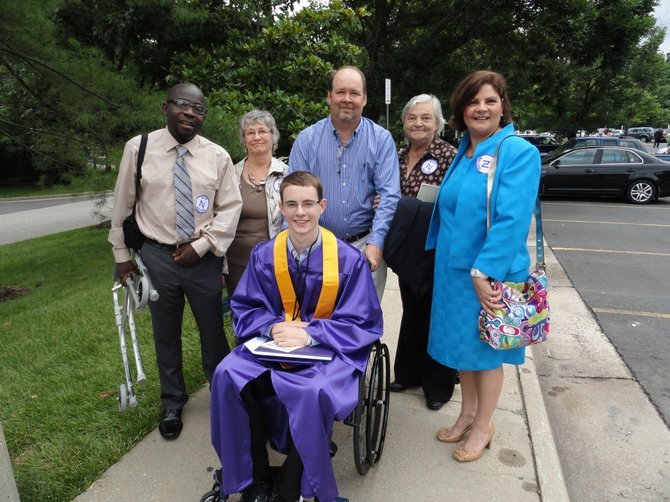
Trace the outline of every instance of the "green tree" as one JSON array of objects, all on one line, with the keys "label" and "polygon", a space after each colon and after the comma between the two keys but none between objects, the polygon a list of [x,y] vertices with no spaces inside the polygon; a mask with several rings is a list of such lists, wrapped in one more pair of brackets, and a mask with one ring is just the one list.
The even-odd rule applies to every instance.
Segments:
[{"label": "green tree", "polygon": [[[599,126],[608,120],[614,123],[624,120],[617,110],[640,107],[645,100],[644,90],[655,96],[655,84],[659,69],[658,49],[663,33],[656,27],[653,16],[654,0],[446,0],[347,0],[348,7],[366,9],[371,13],[357,39],[367,52],[372,94],[381,95],[382,78],[391,78],[394,83],[394,99],[400,106],[411,96],[421,92],[433,92],[446,104],[452,88],[459,79],[472,70],[487,68],[499,71],[507,77],[519,124],[525,128],[554,129],[568,135],[579,129]],[[381,113],[381,99],[368,104],[371,113]],[[400,121],[396,119],[395,128],[401,128]],[[637,89],[636,93],[625,92],[630,88]]]},{"label": "green tree", "polygon": [[[266,109],[274,115],[281,133],[279,154],[287,155],[293,140],[300,130],[328,114],[325,99],[330,74],[336,68],[344,64],[362,65],[364,52],[350,41],[351,35],[360,29],[361,15],[338,2],[331,2],[330,6],[320,6],[305,8],[294,14],[284,13],[277,16],[273,23],[262,29],[258,34],[239,35],[233,44],[198,49],[176,54],[168,82],[189,81],[200,83],[214,107],[220,107],[229,116],[238,118],[253,108]],[[224,142],[238,160],[243,154],[241,147]]]},{"label": "green tree", "polygon": [[127,134],[128,130],[144,128],[149,121],[142,110],[148,109],[145,94],[140,93],[134,82],[118,75],[94,48],[83,46],[71,39],[58,44],[51,41],[57,38],[52,18],[57,2],[41,2],[34,0],[10,3],[0,21],[0,78],[6,91],[5,102],[0,110],[0,134],[3,138],[0,147],[3,157],[20,155],[31,168],[8,176],[37,172],[43,183],[66,182],[85,172],[88,166],[109,158],[109,149],[117,140],[119,134]]}]

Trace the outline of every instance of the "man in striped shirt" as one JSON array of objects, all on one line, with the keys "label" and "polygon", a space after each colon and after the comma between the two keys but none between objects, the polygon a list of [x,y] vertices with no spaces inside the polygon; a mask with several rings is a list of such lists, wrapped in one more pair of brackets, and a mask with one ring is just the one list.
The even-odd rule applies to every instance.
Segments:
[{"label": "man in striped shirt", "polygon": [[[289,163],[289,172],[300,170],[310,171],[321,178],[328,207],[321,217],[320,224],[332,231],[337,237],[350,243],[362,251],[370,265],[378,296],[381,302],[386,280],[386,264],[383,259],[384,241],[400,196],[399,168],[396,147],[390,132],[361,115],[367,102],[366,82],[364,74],[357,67],[343,66],[334,72],[331,78],[327,99],[330,109],[330,115],[300,132],[291,151]],[[381,198],[377,210],[373,209],[374,196],[378,194]]]}]

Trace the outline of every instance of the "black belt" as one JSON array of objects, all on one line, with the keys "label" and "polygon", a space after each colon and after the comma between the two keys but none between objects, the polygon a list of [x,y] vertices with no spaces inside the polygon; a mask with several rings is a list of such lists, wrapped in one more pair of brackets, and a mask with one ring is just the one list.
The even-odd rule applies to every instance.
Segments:
[{"label": "black belt", "polygon": [[343,239],[346,242],[351,243],[361,239],[368,235],[370,233],[371,229],[367,230],[354,236],[347,237]]},{"label": "black belt", "polygon": [[179,247],[188,243],[172,244],[164,244],[157,241],[149,238],[145,238],[145,242],[149,243],[155,246],[168,251],[173,252]]}]

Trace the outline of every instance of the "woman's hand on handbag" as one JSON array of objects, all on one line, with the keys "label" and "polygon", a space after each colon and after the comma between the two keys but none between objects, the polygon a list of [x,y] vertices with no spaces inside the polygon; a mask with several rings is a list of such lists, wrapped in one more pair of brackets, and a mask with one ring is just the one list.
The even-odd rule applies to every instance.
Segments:
[{"label": "woman's hand on handbag", "polygon": [[491,315],[495,315],[493,309],[501,308],[500,301],[502,297],[502,292],[496,289],[492,286],[491,279],[489,279],[474,277],[472,280],[476,294],[484,310]]}]

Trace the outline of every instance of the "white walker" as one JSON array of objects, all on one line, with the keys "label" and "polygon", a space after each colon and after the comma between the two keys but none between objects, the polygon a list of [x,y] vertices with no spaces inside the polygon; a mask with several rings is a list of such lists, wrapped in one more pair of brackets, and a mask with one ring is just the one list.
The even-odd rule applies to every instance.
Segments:
[{"label": "white walker", "polygon": [[[128,358],[126,340],[126,323],[130,332],[137,374],[137,385],[142,386],[146,384],[146,377],[143,369],[135,326],[134,309],[137,309],[138,313],[142,313],[149,301],[157,301],[160,296],[152,284],[147,269],[139,254],[135,253],[133,257],[140,273],[137,284],[133,276],[129,276],[127,280],[127,286],[123,286],[115,275],[112,290],[114,305],[115,318],[119,337],[123,368],[125,373],[126,383],[120,384],[118,394],[119,410],[124,413],[128,407],[134,408],[138,405],[131,377]],[[119,303],[119,289],[123,289],[123,305]]]}]

